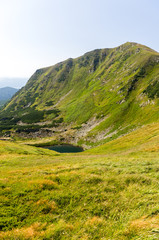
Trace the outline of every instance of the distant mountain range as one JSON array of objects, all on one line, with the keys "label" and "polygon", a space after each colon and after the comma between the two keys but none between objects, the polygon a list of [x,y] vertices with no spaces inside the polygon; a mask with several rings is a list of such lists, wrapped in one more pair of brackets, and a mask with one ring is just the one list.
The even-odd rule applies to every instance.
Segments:
[{"label": "distant mountain range", "polygon": [[71,143],[81,145],[86,148],[102,144],[129,132],[146,124],[159,121],[159,53],[147,47],[137,43],[128,42],[118,47],[110,49],[98,49],[87,53],[82,56],[75,59],[69,59],[50,67],[37,70],[22,89],[16,93],[11,100],[0,113],[0,130],[8,129],[12,129],[13,134],[19,134],[26,137],[39,137],[52,136],[60,142]]},{"label": "distant mountain range", "polygon": [[3,87],[5,88],[0,88],[0,106],[1,106],[5,103],[12,98],[12,97],[18,90],[18,89],[10,87]]}]

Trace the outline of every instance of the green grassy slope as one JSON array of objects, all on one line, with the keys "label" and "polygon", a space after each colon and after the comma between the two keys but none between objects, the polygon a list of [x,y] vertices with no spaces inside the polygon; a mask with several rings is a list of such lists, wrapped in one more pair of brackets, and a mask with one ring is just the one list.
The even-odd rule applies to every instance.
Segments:
[{"label": "green grassy slope", "polygon": [[[158,121],[159,98],[159,86],[158,82],[159,74],[159,54],[145,46],[135,43],[127,43],[113,49],[103,49],[90,52],[76,59],[70,59],[47,68],[37,70],[27,83],[25,87],[20,90],[0,114],[0,130],[4,132],[7,128],[9,130],[13,129],[19,133],[26,129],[31,128],[33,133],[45,128],[53,129],[58,140],[63,139],[62,141],[76,143],[91,146],[102,144],[145,124]],[[62,135],[59,137],[59,130]],[[56,135],[56,129],[58,129],[58,133]],[[21,125],[17,125],[20,121]]]},{"label": "green grassy slope", "polygon": [[111,141],[107,143],[91,149],[86,151],[85,152],[85,153],[90,154],[119,154],[119,151],[121,155],[128,153],[134,154],[132,153],[137,152],[141,153],[146,152],[158,152],[159,150],[159,123],[152,123],[154,124],[149,124],[142,127],[128,134],[117,139]]},{"label": "green grassy slope", "polygon": [[31,146],[20,144],[14,143],[16,142],[4,141],[0,141],[0,155],[16,154],[33,155],[49,155],[51,156],[58,155],[58,153],[54,151],[50,151],[46,149],[40,148],[36,148]]},{"label": "green grassy slope", "polygon": [[108,154],[108,150],[104,155],[98,155],[78,154],[74,155],[66,154],[56,154],[53,152],[39,149],[32,147],[6,142],[0,142],[0,147],[3,151],[0,156],[0,239],[5,240],[21,240],[80,239],[91,239],[132,240],[136,239],[149,240],[158,239],[159,219],[158,186],[159,171],[158,160],[158,152],[142,152],[134,151],[133,155],[128,153],[122,155],[118,152]]}]

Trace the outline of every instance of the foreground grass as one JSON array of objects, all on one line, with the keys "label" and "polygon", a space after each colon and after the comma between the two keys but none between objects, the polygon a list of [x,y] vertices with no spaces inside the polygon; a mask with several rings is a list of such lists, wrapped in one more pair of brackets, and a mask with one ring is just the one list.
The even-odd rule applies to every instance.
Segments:
[{"label": "foreground grass", "polygon": [[[44,150],[26,146],[28,153],[4,150],[0,157],[0,239],[69,239],[110,239],[114,240],[145,239],[159,239],[159,196],[158,183],[159,175],[158,152],[133,153],[125,156],[120,156],[115,154],[105,155],[91,155],[75,154],[77,155],[65,154],[59,155],[54,153],[46,154],[43,152],[37,154],[37,151]],[[25,152],[25,146],[22,147]]]}]

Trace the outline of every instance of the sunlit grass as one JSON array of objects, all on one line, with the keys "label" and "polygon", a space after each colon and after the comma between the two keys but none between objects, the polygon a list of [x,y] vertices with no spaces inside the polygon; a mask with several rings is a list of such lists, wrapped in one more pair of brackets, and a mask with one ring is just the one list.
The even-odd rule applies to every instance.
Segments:
[{"label": "sunlit grass", "polygon": [[[11,152],[5,149],[0,158],[0,239],[18,239],[20,240],[29,239],[106,239],[117,240],[142,239],[146,240],[151,239],[157,239],[159,227],[159,194],[158,185],[159,173],[158,152],[145,151],[135,152],[128,151],[126,155],[118,153],[109,153],[106,149],[105,154],[68,154],[56,154],[52,151],[49,155],[49,150],[45,153],[37,154],[38,149],[33,147],[22,146],[22,149],[29,151],[29,155],[19,152],[20,144],[17,152]],[[18,148],[17,144],[12,143],[12,148]],[[1,145],[5,146],[6,142]]]}]

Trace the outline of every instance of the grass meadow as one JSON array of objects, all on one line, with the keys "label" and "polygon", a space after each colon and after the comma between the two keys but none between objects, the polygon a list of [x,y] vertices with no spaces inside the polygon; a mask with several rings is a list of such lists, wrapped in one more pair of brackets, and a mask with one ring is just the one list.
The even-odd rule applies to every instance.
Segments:
[{"label": "grass meadow", "polygon": [[14,143],[1,141],[0,148],[0,239],[4,240],[22,240],[31,239],[35,240],[66,239],[81,239],[85,240],[90,239],[121,240],[152,240],[159,239],[159,156],[158,151],[133,151],[115,151],[96,153],[90,151],[76,154],[59,154],[53,151]]}]

